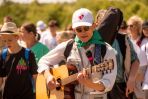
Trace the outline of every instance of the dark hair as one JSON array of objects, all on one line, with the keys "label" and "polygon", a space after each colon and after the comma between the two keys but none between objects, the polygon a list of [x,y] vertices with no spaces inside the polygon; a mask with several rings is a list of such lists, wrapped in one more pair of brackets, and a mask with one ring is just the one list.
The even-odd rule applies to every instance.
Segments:
[{"label": "dark hair", "polygon": [[145,20],[142,25],[142,29],[147,28],[148,28],[148,20]]},{"label": "dark hair", "polygon": [[123,20],[120,27],[122,29],[127,29],[127,24],[125,20]]},{"label": "dark hair", "polygon": [[50,22],[49,20],[48,26],[51,27],[57,26],[58,28],[59,25],[57,21],[55,20],[51,20]]},{"label": "dark hair", "polygon": [[36,35],[37,33],[36,26],[32,23],[26,23],[21,26],[28,32],[34,32],[32,33]]},{"label": "dark hair", "polygon": [[32,23],[26,23],[21,26],[28,32],[32,32],[36,37],[36,40],[40,40],[40,34],[37,33],[36,26]]},{"label": "dark hair", "polygon": [[[142,29],[147,28],[148,26],[148,21],[147,20],[143,22],[145,23],[142,24]],[[140,41],[142,41],[145,37],[145,36],[143,32],[143,30],[141,34]]]},{"label": "dark hair", "polygon": [[4,18],[4,22],[12,22],[13,20],[11,16],[5,16]]}]

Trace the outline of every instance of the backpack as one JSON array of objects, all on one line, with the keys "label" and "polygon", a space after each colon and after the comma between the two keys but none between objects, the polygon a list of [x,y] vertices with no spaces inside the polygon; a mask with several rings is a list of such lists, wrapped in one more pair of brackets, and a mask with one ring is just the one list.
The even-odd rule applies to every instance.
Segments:
[{"label": "backpack", "polygon": [[116,36],[116,34],[117,34],[121,24],[123,20],[123,14],[120,9],[111,7],[107,9],[107,11],[104,16],[100,23],[100,24],[97,30],[100,34],[103,40],[111,45],[112,45],[113,42]]},{"label": "backpack", "polygon": [[[25,56],[25,60],[27,61],[27,65],[29,66],[29,55],[30,49],[26,48],[25,49],[25,54],[24,52]],[[6,60],[7,56],[8,48],[4,48],[2,51],[2,52],[1,56],[4,61]]]},{"label": "backpack", "polygon": [[[70,40],[66,46],[66,50],[65,48],[64,54],[65,58],[66,58],[66,60],[69,55],[71,51],[73,46],[74,40],[71,40],[71,42]],[[101,44],[101,57],[104,58],[106,51],[106,45],[105,44]]]}]

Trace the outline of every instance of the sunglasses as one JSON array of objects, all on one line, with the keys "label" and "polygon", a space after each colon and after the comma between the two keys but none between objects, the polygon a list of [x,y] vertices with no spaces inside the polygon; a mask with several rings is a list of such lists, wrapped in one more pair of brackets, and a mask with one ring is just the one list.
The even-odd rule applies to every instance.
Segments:
[{"label": "sunglasses", "polygon": [[79,33],[83,31],[85,32],[89,31],[90,27],[88,26],[84,26],[82,27],[78,27],[75,29],[77,33],[78,31]]},{"label": "sunglasses", "polygon": [[128,27],[133,28],[135,26],[133,25],[128,25]]}]

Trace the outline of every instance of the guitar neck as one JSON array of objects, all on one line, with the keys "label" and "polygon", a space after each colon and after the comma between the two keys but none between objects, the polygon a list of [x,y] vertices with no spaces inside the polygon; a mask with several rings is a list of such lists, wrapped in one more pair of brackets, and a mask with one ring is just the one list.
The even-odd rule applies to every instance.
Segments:
[{"label": "guitar neck", "polygon": [[68,84],[76,80],[77,78],[78,73],[74,74],[69,76],[69,77],[62,79],[61,84],[64,85]]},{"label": "guitar neck", "polygon": [[[108,60],[108,61],[101,63],[92,67],[86,68],[85,71],[86,69],[86,73],[95,72],[102,72],[106,71],[111,70],[114,68],[113,60],[111,59]],[[74,74],[67,77],[68,78],[61,79],[61,85],[65,85],[70,83],[78,79],[77,78],[78,73],[76,73]]]},{"label": "guitar neck", "polygon": [[[64,85],[68,84],[78,79],[77,78],[78,73],[75,74],[71,75],[66,78],[62,79],[61,84]],[[92,72],[95,72],[96,69],[94,65],[92,68]],[[85,72],[90,72],[91,69],[89,68],[84,69],[87,71]]]}]

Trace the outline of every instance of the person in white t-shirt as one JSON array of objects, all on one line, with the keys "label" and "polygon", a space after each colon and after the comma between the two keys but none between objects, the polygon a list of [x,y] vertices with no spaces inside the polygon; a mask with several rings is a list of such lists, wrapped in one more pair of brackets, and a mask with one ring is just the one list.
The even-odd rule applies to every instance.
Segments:
[{"label": "person in white t-shirt", "polygon": [[[146,61],[148,62],[148,21],[145,21],[142,25],[142,31],[141,44],[140,46],[142,51],[144,51],[146,55],[147,59]],[[146,99],[148,99],[148,65],[146,70],[144,79],[142,88],[144,89],[142,90],[145,90]]]},{"label": "person in white t-shirt", "polygon": [[41,37],[39,42],[40,42],[48,47],[49,50],[50,48],[50,50],[56,47],[57,45],[56,35],[57,33],[58,24],[56,20],[51,20],[48,25],[48,29],[44,32],[41,34]]},{"label": "person in white t-shirt", "polygon": [[37,33],[42,34],[46,29],[46,24],[41,20],[39,20],[36,24]]}]

